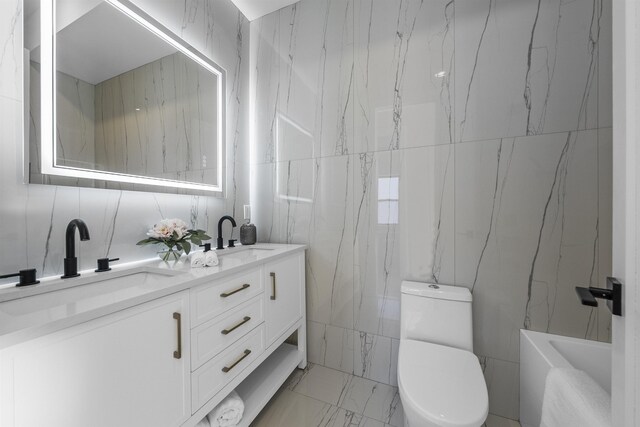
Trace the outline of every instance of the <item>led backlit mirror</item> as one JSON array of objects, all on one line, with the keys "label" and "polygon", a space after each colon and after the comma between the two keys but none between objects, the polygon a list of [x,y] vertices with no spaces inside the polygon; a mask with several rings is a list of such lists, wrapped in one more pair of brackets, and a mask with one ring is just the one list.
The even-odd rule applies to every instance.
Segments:
[{"label": "led backlit mirror", "polygon": [[78,185],[106,188],[221,194],[224,186],[224,70],[168,30],[129,1],[117,0],[25,0],[25,81],[28,103],[25,124],[26,140],[29,144],[27,169],[30,183]]}]

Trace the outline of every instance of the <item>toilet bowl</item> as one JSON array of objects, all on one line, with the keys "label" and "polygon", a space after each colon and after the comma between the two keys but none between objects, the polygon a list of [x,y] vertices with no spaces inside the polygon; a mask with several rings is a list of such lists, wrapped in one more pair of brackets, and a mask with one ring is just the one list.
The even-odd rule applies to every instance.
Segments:
[{"label": "toilet bowl", "polygon": [[471,293],[465,288],[414,282],[403,282],[401,301],[401,337],[398,360],[398,387],[405,415],[405,426],[416,427],[481,427],[488,414],[488,393],[479,360],[472,352]]}]

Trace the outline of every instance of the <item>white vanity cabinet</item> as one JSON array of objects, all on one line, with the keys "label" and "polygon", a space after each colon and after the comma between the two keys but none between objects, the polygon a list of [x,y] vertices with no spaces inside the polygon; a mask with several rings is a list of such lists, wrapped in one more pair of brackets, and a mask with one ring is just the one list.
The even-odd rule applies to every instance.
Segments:
[{"label": "white vanity cabinet", "polygon": [[0,424],[4,427],[102,427],[179,426],[191,416],[188,320],[189,316],[188,291],[183,291],[30,341],[2,353],[0,369]]},{"label": "white vanity cabinet", "polygon": [[304,304],[303,295],[305,279],[304,274],[304,252],[264,265],[264,276],[266,283],[265,299],[266,303],[266,336],[267,344],[270,344],[288,330],[302,315]]},{"label": "white vanity cabinet", "polygon": [[[224,269],[225,256],[234,259],[233,251],[222,254],[221,269],[187,270],[180,282],[180,275],[167,276],[165,293],[131,303],[64,326],[48,325],[45,333],[0,350],[0,426],[5,427],[193,427],[232,391],[236,390],[245,402],[245,415],[240,426],[247,427],[295,368],[306,366],[306,336],[304,246],[273,245],[274,249],[262,249],[261,258],[251,259],[240,269],[230,261],[227,273]],[[56,307],[45,312],[47,319],[77,309],[79,299],[56,306],[55,292],[50,292],[52,303],[45,293],[32,302],[38,316],[37,302]],[[0,308],[0,316],[19,306],[10,302]],[[19,308],[30,307],[26,297]],[[290,344],[292,334],[297,338],[297,344]],[[113,300],[113,295],[104,295],[104,299]]]}]

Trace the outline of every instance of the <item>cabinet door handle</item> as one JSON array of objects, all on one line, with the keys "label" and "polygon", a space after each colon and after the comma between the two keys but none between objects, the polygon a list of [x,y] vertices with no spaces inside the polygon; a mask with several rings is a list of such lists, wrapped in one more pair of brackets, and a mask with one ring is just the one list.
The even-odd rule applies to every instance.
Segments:
[{"label": "cabinet door handle", "polygon": [[177,347],[178,345],[177,351],[173,351],[173,357],[176,359],[181,359],[182,355],[182,347],[181,318],[181,314],[177,312],[173,312],[173,319],[177,320]]},{"label": "cabinet door handle", "polygon": [[226,335],[232,332],[236,329],[243,325],[251,320],[251,317],[247,316],[245,316],[242,321],[241,321],[232,327],[228,329],[223,329],[221,332],[221,334]]},{"label": "cabinet door handle", "polygon": [[223,367],[221,372],[227,373],[230,371],[243,360],[251,353],[251,350],[247,349],[246,349],[241,357],[236,360],[232,365]]},{"label": "cabinet door handle", "polygon": [[276,274],[275,272],[271,272],[270,274],[272,282],[272,294],[270,297],[271,300],[276,300]]},{"label": "cabinet door handle", "polygon": [[250,284],[243,284],[241,287],[232,291],[222,293],[219,295],[223,298],[226,298],[234,294],[242,291],[249,288],[250,286]]}]

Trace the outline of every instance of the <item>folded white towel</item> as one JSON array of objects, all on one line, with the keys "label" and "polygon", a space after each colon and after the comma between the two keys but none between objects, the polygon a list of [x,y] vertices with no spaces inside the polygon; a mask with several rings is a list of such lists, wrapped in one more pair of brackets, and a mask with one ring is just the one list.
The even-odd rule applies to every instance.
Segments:
[{"label": "folded white towel", "polygon": [[205,262],[204,260],[205,265],[209,267],[216,266],[219,264],[219,260],[216,252],[212,251],[209,251],[204,254],[205,256]]},{"label": "folded white towel", "polygon": [[191,254],[190,259],[191,267],[194,268],[198,268],[205,267],[206,265],[206,258],[204,253],[202,252],[196,252]]},{"label": "folded white towel", "polygon": [[611,427],[611,396],[595,382],[588,374],[580,370],[564,368],[552,368],[547,375],[543,402],[541,427]]},{"label": "folded white towel", "polygon": [[195,427],[211,427],[211,425],[207,417],[205,415],[205,418],[198,423]]},{"label": "folded white towel", "polygon": [[232,391],[228,396],[209,413],[207,417],[212,427],[231,427],[239,424],[242,418],[244,411],[244,404],[237,392]]}]

